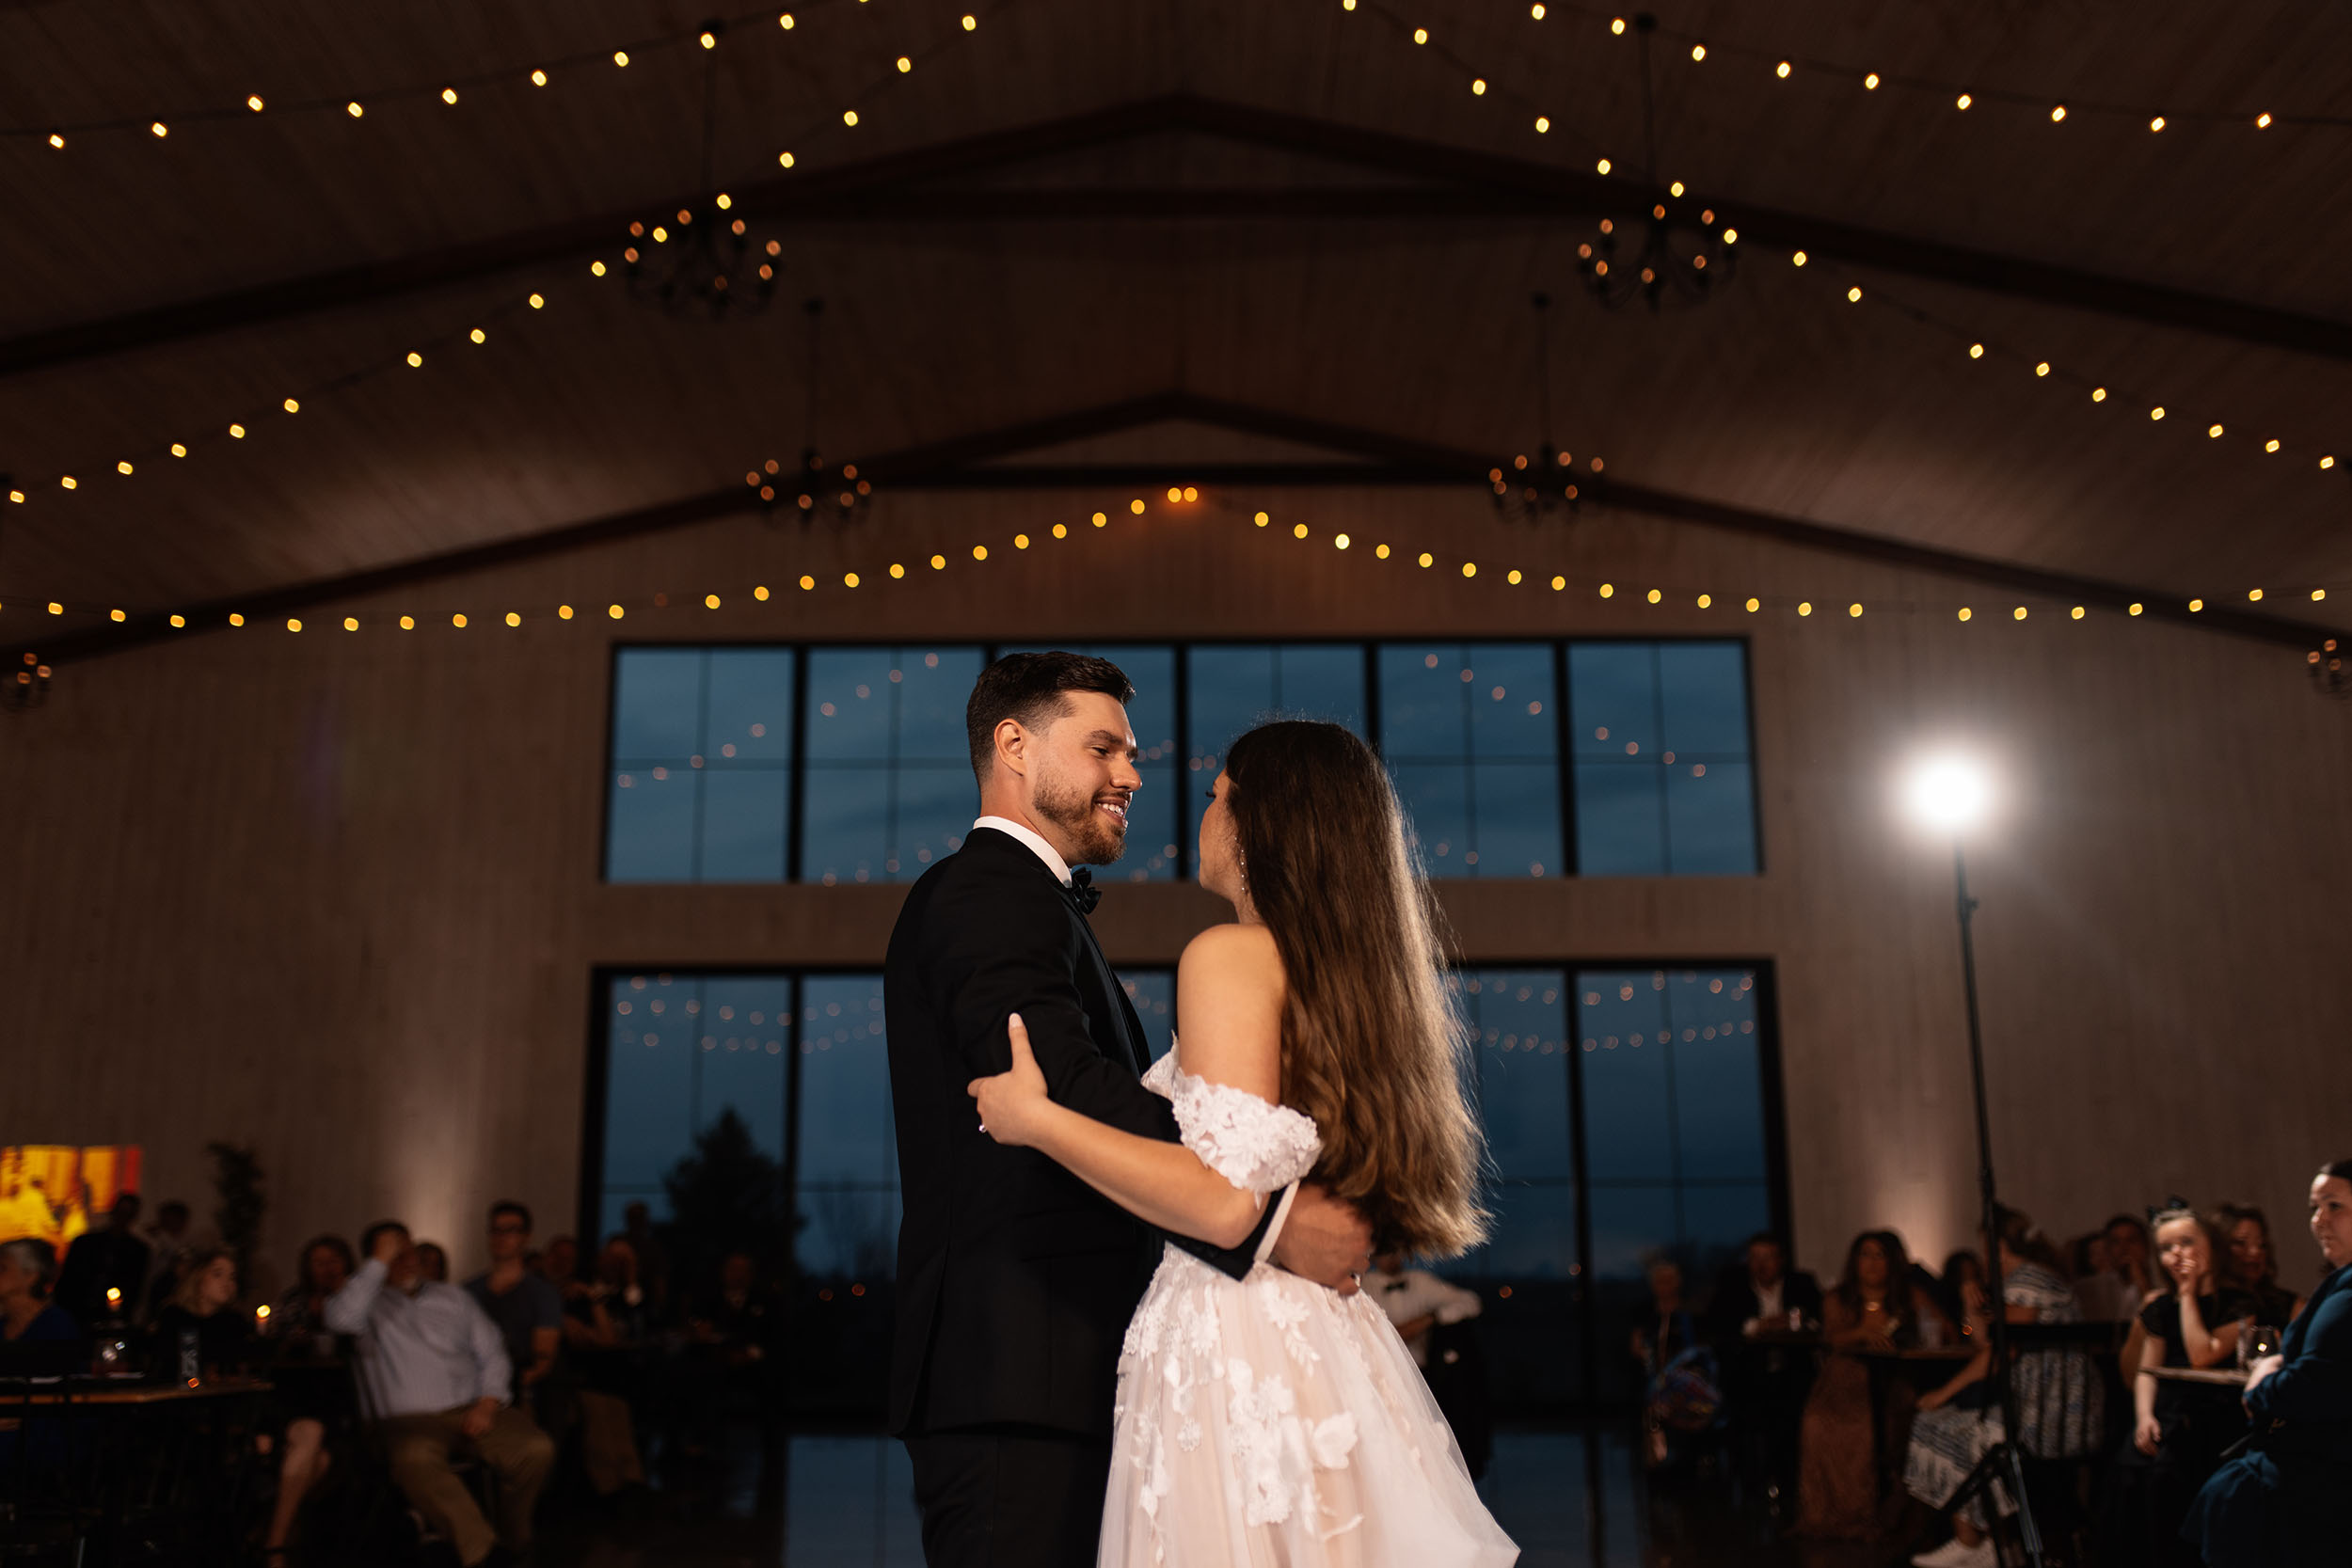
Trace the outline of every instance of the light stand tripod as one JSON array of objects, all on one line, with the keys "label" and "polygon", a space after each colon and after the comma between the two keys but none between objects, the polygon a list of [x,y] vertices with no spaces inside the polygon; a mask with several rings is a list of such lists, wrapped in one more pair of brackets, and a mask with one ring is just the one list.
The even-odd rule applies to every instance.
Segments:
[{"label": "light stand tripod", "polygon": [[2034,1568],[2043,1568],[2043,1547],[2025,1483],[2023,1459],[2017,1442],[2020,1419],[2010,1359],[1999,1236],[1999,1212],[1992,1157],[1971,920],[1978,906],[1967,887],[1963,847],[1954,838],[1954,868],[1979,1163],[1979,1179],[1990,1317],[1991,1376],[2003,1426],[2000,1438],[1987,1450],[1942,1511],[1948,1518],[1980,1494],[1989,1494],[1996,1482],[2006,1487],[2015,1504],[2018,1530],[2026,1561]]}]

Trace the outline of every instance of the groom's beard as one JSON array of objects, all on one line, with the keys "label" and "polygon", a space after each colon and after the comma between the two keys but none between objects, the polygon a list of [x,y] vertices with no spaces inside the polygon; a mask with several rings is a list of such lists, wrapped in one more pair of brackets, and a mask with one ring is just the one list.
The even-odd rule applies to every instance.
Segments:
[{"label": "groom's beard", "polygon": [[1124,855],[1125,824],[1096,810],[1096,798],[1054,777],[1042,777],[1032,803],[1039,814],[1065,831],[1077,847],[1076,863],[1109,865]]}]

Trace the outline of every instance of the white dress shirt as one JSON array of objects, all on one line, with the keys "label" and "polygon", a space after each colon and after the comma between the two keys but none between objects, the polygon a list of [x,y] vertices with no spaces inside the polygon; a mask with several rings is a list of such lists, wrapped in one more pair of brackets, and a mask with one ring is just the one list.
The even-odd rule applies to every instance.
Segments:
[{"label": "white dress shirt", "polygon": [[[1046,839],[1024,824],[998,816],[983,815],[976,819],[972,827],[992,829],[1012,837],[1029,848],[1064,887],[1073,885],[1072,868]],[[1253,1257],[1261,1264],[1270,1258],[1277,1241],[1285,1224],[1298,1190],[1295,1184],[1283,1189],[1277,1202],[1276,1213]]]},{"label": "white dress shirt", "polygon": [[989,828],[1012,836],[1031,849],[1065,887],[1073,885],[1072,868],[1047,840],[1027,826],[1002,816],[984,815],[975,820],[974,829]]},{"label": "white dress shirt", "polygon": [[486,1398],[507,1402],[513,1370],[501,1331],[462,1288],[426,1280],[412,1293],[387,1288],[387,1265],[373,1257],[325,1305],[323,1316],[330,1331],[358,1336],[361,1380],[367,1395],[368,1414],[376,1418],[450,1411]]},{"label": "white dress shirt", "polygon": [[[1392,1324],[1399,1328],[1423,1316],[1432,1316],[1438,1324],[1453,1324],[1480,1315],[1483,1303],[1474,1292],[1451,1284],[1425,1271],[1406,1270],[1391,1274],[1375,1270],[1363,1276],[1362,1291],[1380,1306]],[[1425,1333],[1406,1342],[1418,1365],[1427,1368],[1428,1338]]]}]

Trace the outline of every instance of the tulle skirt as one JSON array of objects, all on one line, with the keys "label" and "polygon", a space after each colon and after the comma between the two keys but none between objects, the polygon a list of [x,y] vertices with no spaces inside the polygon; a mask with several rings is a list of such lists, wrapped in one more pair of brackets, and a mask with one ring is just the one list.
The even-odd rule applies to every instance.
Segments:
[{"label": "tulle skirt", "polygon": [[1123,1345],[1099,1564],[1119,1568],[1506,1568],[1519,1554],[1480,1501],[1452,1433],[1406,1347],[1377,1306],[1362,1294],[1345,1299],[1264,1264],[1238,1282],[1170,1246],[1136,1314]]}]

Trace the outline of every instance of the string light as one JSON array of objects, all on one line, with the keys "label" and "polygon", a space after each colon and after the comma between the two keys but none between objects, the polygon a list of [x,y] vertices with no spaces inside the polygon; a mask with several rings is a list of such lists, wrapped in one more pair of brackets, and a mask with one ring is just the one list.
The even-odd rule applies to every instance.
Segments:
[{"label": "string light", "polygon": [[[1640,591],[1646,604],[1657,607],[1679,592],[1700,611],[1712,608],[1713,594],[1660,585]],[[1506,585],[1516,587],[1527,581],[1529,574],[1517,567],[1487,573],[1476,562],[1462,562],[1459,570],[1465,581],[1500,575]],[[1812,619],[1816,606],[1811,599],[1779,600],[1778,604],[1792,608],[1797,619]],[[502,625],[519,630],[530,617],[521,610],[502,611]],[[1752,594],[1740,602],[1749,615],[1761,613],[1771,600]],[[725,601],[720,592],[699,594],[705,610],[719,610]],[[123,625],[130,615],[117,606],[99,610],[111,624]],[[2068,620],[2081,623],[2089,619],[2089,606],[2077,604],[2065,608]],[[2325,585],[2297,589],[2312,602],[2326,602],[2328,594]],[[859,571],[844,571],[840,587],[856,591],[864,581]],[[627,615],[627,603],[615,600],[607,605],[607,616],[617,623]],[[892,562],[885,568],[891,581],[903,581],[908,574],[904,562]],[[1867,606],[1859,599],[1847,604],[1848,620],[1863,619]],[[2017,604],[2010,612],[2013,624],[2028,621],[2031,607]],[[449,624],[453,630],[467,629],[470,621],[465,612],[453,612]],[[658,610],[674,605],[671,594],[651,594],[652,607]],[[797,578],[803,592],[817,593],[819,581],[812,573]],[[1975,618],[1973,608],[1963,604],[1954,610],[1959,623],[1970,624]],[[1347,533],[1334,534],[1335,548],[1349,551],[1356,541]],[[973,544],[971,557],[976,563],[989,560],[988,545]],[[576,617],[572,606],[555,606],[554,618],[567,623]],[[1420,552],[1414,559],[1423,570],[1434,566],[1438,558],[1431,552]],[[765,584],[749,589],[755,601],[765,603],[772,597]],[[403,613],[394,623],[405,632],[416,629],[416,617]],[[59,617],[69,612],[65,602],[46,601],[47,613]],[[946,571],[950,563],[945,553],[929,557],[933,570]],[[2249,603],[2265,603],[2267,591],[2259,587],[2246,592]],[[343,616],[341,624],[348,633],[362,630],[358,617]],[[1569,579],[1563,574],[1549,578],[1553,592],[1565,592]],[[2184,608],[2193,615],[2204,611],[2204,598],[2188,599]],[[167,618],[173,628],[186,628],[188,616],[175,611]],[[1908,602],[1891,607],[1900,614],[1933,607]],[[1597,584],[1598,597],[1609,601],[1616,593],[1613,583]],[[2145,614],[2145,603],[2132,602],[2125,612],[2134,619]],[[244,627],[245,616],[231,611],[225,619],[231,627]],[[286,619],[287,630],[299,633],[305,625],[298,616]],[[1384,543],[1373,551],[1376,559],[1387,560],[1393,552]],[[1068,525],[1057,522],[1052,528],[1056,538],[1068,537]],[[1016,549],[1029,547],[1028,534],[1014,535]],[[1293,535],[1302,539],[1310,536],[1306,524],[1296,524]],[[1104,514],[1095,513],[1098,526],[1107,520]],[[675,602],[682,604],[698,595],[683,595]]]}]

